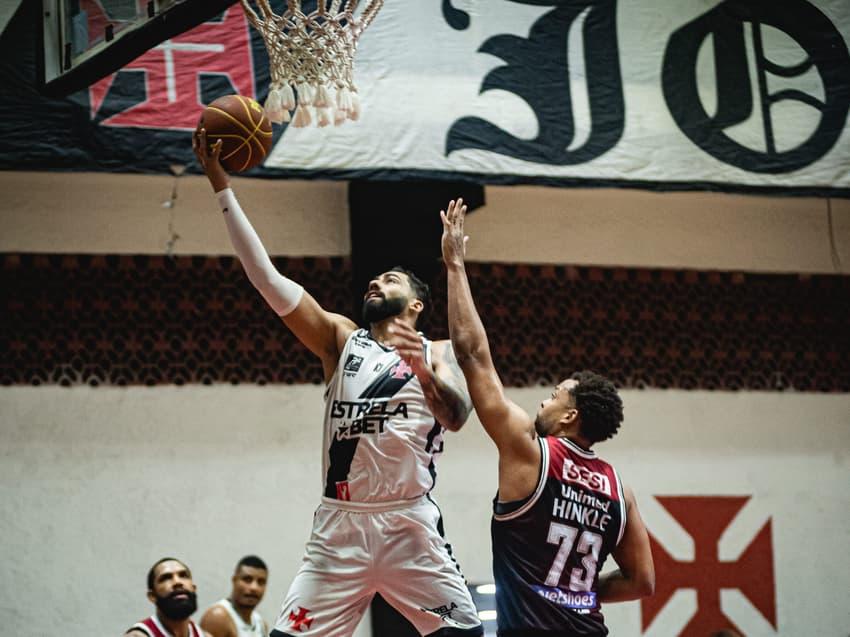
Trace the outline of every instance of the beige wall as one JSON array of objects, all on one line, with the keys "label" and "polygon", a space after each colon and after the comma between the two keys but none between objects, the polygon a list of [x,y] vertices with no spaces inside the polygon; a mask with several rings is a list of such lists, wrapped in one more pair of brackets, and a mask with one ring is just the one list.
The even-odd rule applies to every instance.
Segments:
[{"label": "beige wall", "polygon": [[[0,216],[4,229],[0,239],[0,252],[118,253],[165,254],[172,240],[174,254],[233,254],[215,199],[205,178],[190,176],[117,175],[104,173],[14,173],[0,171],[0,189],[3,193]],[[295,256],[337,256],[350,254],[347,188],[344,182],[293,181],[242,179],[237,181],[240,200],[271,254]],[[177,194],[173,208],[168,206],[175,186]]]},{"label": "beige wall", "polygon": [[[831,256],[826,199],[784,198],[713,193],[656,193],[624,189],[570,190],[536,187],[492,187],[487,189],[487,207],[471,216],[468,225],[470,236],[469,257],[484,261],[543,262],[673,268],[716,269],[773,272],[835,272]],[[833,200],[834,235],[845,272],[850,271],[850,200]]]},{"label": "beige wall", "polygon": [[[56,625],[68,636],[115,635],[151,610],[144,596],[144,576],[150,564],[165,553],[182,557],[194,568],[202,607],[227,593],[233,562],[246,553],[258,553],[271,565],[271,584],[260,611],[271,621],[300,559],[320,493],[321,386],[152,388],[22,387],[0,389],[0,503],[0,557],[5,571],[0,588],[3,634],[41,637],[55,634]],[[693,560],[694,544],[680,526],[652,497],[659,495],[741,495],[753,497],[720,540],[719,559],[735,560],[769,517],[772,521],[779,631],[774,633],[749,603],[727,590],[723,608],[750,636],[844,636],[850,621],[845,592],[850,589],[850,493],[850,396],[664,391],[624,391],[627,421],[618,437],[600,446],[600,453],[617,465],[625,481],[635,489],[646,523],[678,560]],[[445,515],[447,535],[470,582],[490,582],[489,516],[496,476],[496,451],[474,419],[458,434],[447,434],[446,454],[439,460],[436,497]],[[649,628],[648,637],[676,636],[693,612],[688,591],[682,591]],[[637,603],[605,607],[613,635],[640,635]],[[509,389],[509,395],[527,410],[534,410],[546,389]]]},{"label": "beige wall", "polygon": [[[831,250],[826,199],[785,198],[709,193],[655,193],[626,189],[565,189],[529,187],[487,187],[487,205],[469,217],[470,258],[482,261],[508,261],[781,272],[836,273]],[[194,176],[173,177],[98,173],[0,173],[1,252],[134,253],[163,254],[170,249],[177,254],[232,254],[232,250],[205,178]],[[239,197],[271,255],[348,255],[350,251],[347,191],[345,182],[237,179],[233,180]],[[832,200],[833,236],[843,273],[850,269],[850,200]],[[176,183],[176,206],[164,208]]]}]

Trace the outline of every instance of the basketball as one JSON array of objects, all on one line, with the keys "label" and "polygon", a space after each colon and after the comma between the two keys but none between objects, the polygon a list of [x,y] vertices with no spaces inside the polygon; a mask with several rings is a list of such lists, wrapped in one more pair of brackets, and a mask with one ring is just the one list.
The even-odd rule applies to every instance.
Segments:
[{"label": "basketball", "polygon": [[222,139],[221,163],[228,172],[241,172],[257,166],[264,160],[270,150],[273,136],[271,123],[263,107],[252,98],[240,95],[228,95],[216,99],[203,110],[198,126],[206,129],[207,142],[211,147],[218,139]]}]

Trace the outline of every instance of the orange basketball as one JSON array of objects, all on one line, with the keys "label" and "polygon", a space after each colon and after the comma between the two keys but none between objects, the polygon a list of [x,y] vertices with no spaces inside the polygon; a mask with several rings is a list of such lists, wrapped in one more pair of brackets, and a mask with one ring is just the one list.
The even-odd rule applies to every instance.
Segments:
[{"label": "orange basketball", "polygon": [[226,95],[215,100],[203,110],[198,126],[206,129],[207,142],[211,147],[218,139],[222,139],[221,164],[230,172],[241,172],[254,167],[261,163],[271,149],[272,139],[272,128],[271,123],[262,106],[252,98],[240,95]]}]

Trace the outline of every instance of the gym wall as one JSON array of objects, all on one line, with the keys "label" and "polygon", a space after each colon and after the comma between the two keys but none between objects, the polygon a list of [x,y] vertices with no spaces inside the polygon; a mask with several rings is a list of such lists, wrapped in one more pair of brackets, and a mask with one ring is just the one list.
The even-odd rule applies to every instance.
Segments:
[{"label": "gym wall", "polygon": [[[670,366],[666,376],[641,374],[652,362],[641,350],[623,365],[623,352],[602,358],[625,378],[626,423],[618,436],[598,448],[633,488],[655,543],[658,590],[651,600],[605,607],[613,635],[703,635],[733,622],[745,635],[845,635],[850,618],[842,591],[849,588],[850,395],[846,387],[846,265],[850,260],[850,209],[846,200],[782,199],[698,193],[657,194],[620,190],[564,190],[487,187],[486,205],[469,216],[470,255],[481,282],[475,293],[495,304],[485,282],[498,271],[500,291],[518,273],[562,273],[610,292],[620,276],[637,285],[642,275],[659,282],[670,272],[683,299],[696,295],[709,316],[712,309],[703,290],[743,290],[753,325],[729,324],[728,358]],[[0,405],[3,562],[7,565],[0,619],[9,634],[50,635],[59,624],[69,635],[116,634],[150,612],[143,581],[150,564],[167,553],[185,559],[194,570],[201,608],[227,594],[233,565],[245,553],[258,553],[270,564],[271,582],[260,612],[271,622],[299,561],[320,492],[321,389],[313,372],[299,373],[302,355],[290,366],[285,348],[276,352],[283,380],[257,385],[250,375],[191,377],[176,387],[166,374],[148,385],[128,367],[121,387],[107,369],[63,377],[72,385],[64,388],[48,374],[33,387],[32,377],[5,370]],[[51,360],[51,343],[18,336],[36,333],[9,317],[31,317],[59,348],[82,329],[64,305],[28,313],[15,302],[40,298],[14,280],[22,271],[36,283],[62,273],[64,256],[79,275],[136,267],[119,255],[141,255],[144,268],[158,257],[181,265],[173,276],[202,292],[205,284],[240,286],[223,257],[233,254],[208,186],[200,178],[0,172],[4,313],[0,321],[4,358],[32,363]],[[314,261],[338,267],[341,278],[348,276],[350,222],[344,183],[236,180],[234,187],[270,251],[316,273]],[[490,582],[489,512],[496,481],[496,451],[473,418],[459,434],[448,434],[435,494],[443,510],[448,537],[470,582]],[[800,309],[799,315],[817,320],[830,338],[787,339],[788,348],[766,335],[793,333],[778,317],[765,327],[756,320],[760,303],[772,306],[781,287],[825,305]],[[539,378],[522,378],[521,369],[562,367],[561,359],[535,354],[536,343],[515,342],[516,350],[501,353],[507,372],[522,382],[508,394],[531,412],[547,393]],[[735,348],[750,332],[758,335],[777,368],[812,370],[804,377],[779,378],[779,386],[762,385],[768,364],[741,361],[737,387],[731,384]],[[576,333],[566,346],[587,361],[616,335],[602,331],[612,320],[626,333],[632,321],[607,315],[597,302],[598,328]],[[209,317],[185,310],[162,338],[182,340]],[[650,333],[687,322],[664,314],[640,325]],[[519,307],[492,307],[493,325],[510,325]],[[833,302],[799,290],[813,281],[835,291]],[[97,292],[81,282],[76,295],[84,306]],[[241,317],[267,311],[261,304],[233,309]],[[260,367],[267,354],[260,347],[244,355]],[[245,281],[230,301],[255,294]],[[113,323],[103,318],[101,324],[107,350]],[[13,341],[42,353],[32,356],[11,347]],[[524,332],[520,329],[499,344],[509,348]],[[98,268],[92,269],[91,255],[109,255]],[[157,285],[166,285],[169,269],[156,274]],[[709,392],[712,369],[724,369]],[[807,377],[820,379],[802,392]],[[682,287],[693,272],[694,288]],[[685,371],[697,381],[688,389]],[[236,371],[244,365],[222,359]]]}]

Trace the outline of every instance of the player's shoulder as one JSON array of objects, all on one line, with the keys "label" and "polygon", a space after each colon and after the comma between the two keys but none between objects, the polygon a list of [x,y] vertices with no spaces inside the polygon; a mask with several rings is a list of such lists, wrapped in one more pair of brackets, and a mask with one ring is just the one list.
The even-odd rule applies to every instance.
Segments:
[{"label": "player's shoulder", "polygon": [[210,616],[221,616],[230,617],[226,609],[221,601],[217,601],[207,608],[202,616],[202,618]]},{"label": "player's shoulder", "polygon": [[352,319],[342,314],[331,312],[327,312],[330,319],[337,327],[338,331],[344,332],[348,335],[360,328]]},{"label": "player's shoulder", "polygon": [[203,631],[213,637],[223,637],[235,634],[235,627],[232,619],[227,611],[220,602],[216,602],[204,612],[199,623]]},{"label": "player's shoulder", "polygon": [[334,328],[335,339],[334,337],[336,351],[334,355],[339,355],[348,340],[359,328],[359,327],[353,320],[346,316],[338,313],[329,312],[327,313]]}]

